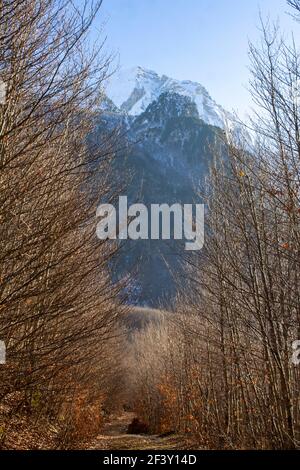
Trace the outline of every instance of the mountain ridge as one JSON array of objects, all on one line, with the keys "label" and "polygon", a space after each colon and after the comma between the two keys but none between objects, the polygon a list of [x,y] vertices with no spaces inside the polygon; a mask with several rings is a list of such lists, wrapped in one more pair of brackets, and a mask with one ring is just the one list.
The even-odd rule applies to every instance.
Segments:
[{"label": "mountain ridge", "polygon": [[155,101],[164,93],[176,93],[179,95],[189,97],[196,105],[200,118],[207,124],[220,128],[228,132],[234,131],[239,125],[238,120],[234,114],[226,110],[220,105],[215,102],[205,87],[200,83],[188,80],[180,80],[174,79],[165,75],[160,75],[156,72],[152,70],[138,66],[127,69],[122,69],[114,74],[107,83],[106,90],[106,94],[116,107],[126,114],[133,116],[137,116],[143,113],[151,103]]},{"label": "mountain ridge", "polygon": [[[135,116],[122,112],[108,101],[106,112],[101,113],[96,135],[101,142],[101,133],[117,127],[126,140],[125,150],[119,153],[115,161],[115,171],[117,179],[128,180],[126,191],[129,205],[135,203],[143,203],[148,207],[152,204],[187,204],[203,202],[199,192],[199,186],[202,186],[217,155],[223,156],[225,152],[222,129],[207,124],[200,118],[197,106],[190,97],[173,92],[164,92],[147,106],[146,110]],[[181,279],[184,279],[184,259],[186,255],[184,248],[184,240],[174,240],[128,240],[120,248],[118,255],[112,264],[112,275],[114,280],[121,280],[129,274],[132,282],[127,292],[129,303],[158,308],[165,304],[169,305],[175,299]]]}]

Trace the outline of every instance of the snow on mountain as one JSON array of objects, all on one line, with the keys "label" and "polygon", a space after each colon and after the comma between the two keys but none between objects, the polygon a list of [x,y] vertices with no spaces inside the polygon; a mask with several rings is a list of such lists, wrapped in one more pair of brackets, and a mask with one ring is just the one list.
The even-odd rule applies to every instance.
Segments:
[{"label": "snow on mountain", "polygon": [[234,115],[226,111],[212,99],[207,90],[201,84],[186,80],[182,81],[173,79],[164,75],[160,76],[155,72],[141,67],[121,70],[113,76],[108,84],[106,92],[108,96],[117,107],[131,115],[136,116],[140,114],[155,100],[163,93],[169,92],[189,97],[196,104],[200,118],[206,123],[215,126],[231,131],[236,127]]}]

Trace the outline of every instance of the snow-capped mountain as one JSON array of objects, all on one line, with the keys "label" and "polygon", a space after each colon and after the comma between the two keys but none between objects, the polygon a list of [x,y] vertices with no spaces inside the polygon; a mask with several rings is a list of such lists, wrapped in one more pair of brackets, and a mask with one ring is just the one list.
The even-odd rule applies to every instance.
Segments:
[{"label": "snow-capped mountain", "polygon": [[[148,207],[152,204],[172,204],[177,203],[186,204],[202,202],[199,192],[213,162],[222,156],[226,157],[226,147],[224,143],[224,131],[218,126],[209,124],[200,118],[199,107],[191,96],[171,90],[162,92],[162,85],[158,91],[158,79],[148,76],[147,89],[145,83],[138,93],[134,81],[132,93],[130,86],[124,87],[120,81],[114,94],[104,101],[95,133],[95,144],[100,145],[111,138],[111,131],[116,128],[121,140],[118,144],[121,150],[117,154],[114,162],[117,182],[124,181],[129,204],[142,203]],[[128,240],[120,250],[112,269],[113,278],[119,280],[130,273],[134,273],[132,287],[129,294],[129,301],[155,307],[161,305],[162,299],[171,301],[175,297],[179,277],[184,278],[182,263],[184,252],[184,243],[178,240]],[[220,123],[214,119],[214,124]],[[182,252],[182,256],[177,255]]]},{"label": "snow-capped mountain", "polygon": [[232,131],[237,126],[236,119],[233,114],[228,112],[213,100],[206,89],[201,84],[186,80],[182,81],[171,78],[164,75],[160,76],[154,71],[139,67],[121,70],[111,77],[106,90],[107,95],[118,108],[132,116],[137,116],[144,112],[151,103],[156,100],[164,93],[174,93],[188,97],[196,104],[200,119],[202,119],[207,124],[221,128],[227,131]]},{"label": "snow-capped mountain", "polygon": [[[241,128],[231,114],[227,112],[212,99],[206,89],[200,84],[188,81],[181,81],[159,75],[155,72],[139,68],[124,70],[114,75],[105,90],[98,124],[95,130],[95,144],[110,141],[111,131],[117,128],[117,134],[121,139],[114,163],[117,181],[124,181],[129,204],[143,203],[148,207],[152,204],[186,204],[203,202],[200,196],[206,178],[212,165],[220,159],[227,161],[227,148],[224,139],[224,132],[239,132]],[[181,256],[177,255],[184,251],[184,243],[178,240],[141,240],[135,241],[129,240],[122,246],[112,269],[112,276],[118,280],[134,272],[132,289],[129,294],[129,301],[154,307],[161,306],[162,299],[170,301],[175,297],[179,278],[185,279]]]}]

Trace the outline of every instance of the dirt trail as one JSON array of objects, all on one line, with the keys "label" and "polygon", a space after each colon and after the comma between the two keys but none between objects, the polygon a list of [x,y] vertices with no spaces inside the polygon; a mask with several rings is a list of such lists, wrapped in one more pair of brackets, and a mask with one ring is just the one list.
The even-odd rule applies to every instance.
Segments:
[{"label": "dirt trail", "polygon": [[164,450],[175,450],[188,449],[188,444],[182,436],[174,435],[163,437],[155,435],[135,435],[127,434],[127,428],[135,416],[134,413],[123,413],[122,415],[116,416],[112,416],[109,422],[104,427],[103,434],[97,436],[97,437],[89,447],[90,449],[107,450]]}]

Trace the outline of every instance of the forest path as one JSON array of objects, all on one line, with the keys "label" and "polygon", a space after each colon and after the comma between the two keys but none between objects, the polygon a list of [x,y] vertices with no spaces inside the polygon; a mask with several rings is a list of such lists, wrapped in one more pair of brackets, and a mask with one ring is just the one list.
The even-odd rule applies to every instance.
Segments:
[{"label": "forest path", "polygon": [[127,430],[135,415],[134,413],[125,412],[120,415],[112,415],[109,421],[105,425],[102,432],[92,443],[89,449],[98,450],[175,450],[188,449],[186,439],[178,435],[173,435],[165,437],[157,435],[151,435],[127,434]]}]

